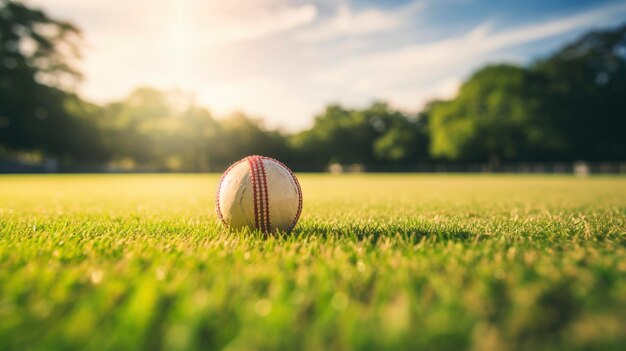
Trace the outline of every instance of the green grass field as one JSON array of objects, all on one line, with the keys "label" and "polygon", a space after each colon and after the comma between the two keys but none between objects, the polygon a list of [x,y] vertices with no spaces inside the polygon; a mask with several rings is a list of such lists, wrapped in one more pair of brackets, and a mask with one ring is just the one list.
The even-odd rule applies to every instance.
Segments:
[{"label": "green grass field", "polygon": [[361,349],[419,349],[533,350],[620,349],[626,342],[626,178],[613,177],[579,178],[538,176],[300,175],[304,196],[304,212],[293,234],[266,238],[257,233],[241,232],[229,233],[218,224],[214,210],[214,196],[218,175],[72,175],[26,176],[0,176],[0,350],[34,350],[217,349],[242,350],[285,349],[326,350]]}]

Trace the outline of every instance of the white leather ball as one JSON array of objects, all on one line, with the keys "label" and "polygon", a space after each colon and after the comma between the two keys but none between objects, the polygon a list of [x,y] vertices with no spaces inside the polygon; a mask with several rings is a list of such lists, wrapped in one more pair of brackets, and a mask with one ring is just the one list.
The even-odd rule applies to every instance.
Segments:
[{"label": "white leather ball", "polygon": [[247,157],[235,163],[227,169],[219,181],[216,197],[216,209],[218,217],[226,227],[234,229],[241,229],[245,227],[267,233],[271,233],[277,230],[288,232],[296,225],[302,209],[302,192],[298,180],[290,169],[277,160],[267,157],[254,155]]}]

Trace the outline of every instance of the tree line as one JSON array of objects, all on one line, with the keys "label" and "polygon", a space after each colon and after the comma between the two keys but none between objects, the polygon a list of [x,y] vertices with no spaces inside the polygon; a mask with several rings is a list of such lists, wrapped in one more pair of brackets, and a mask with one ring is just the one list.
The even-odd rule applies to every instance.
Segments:
[{"label": "tree line", "polygon": [[550,55],[527,66],[507,64],[489,65],[478,70],[463,83],[456,97],[449,100],[430,101],[419,113],[406,113],[380,101],[363,108],[350,108],[332,103],[315,117],[312,127],[295,134],[265,128],[261,120],[239,113],[220,119],[194,101],[193,95],[180,91],[161,91],[148,87],[138,88],[123,100],[101,105],[86,101],[73,92],[82,75],[72,64],[80,57],[81,30],[70,23],[52,18],[42,11],[11,0],[0,0],[0,161],[29,156],[33,159],[52,158],[69,165],[110,165],[123,169],[218,171],[231,162],[249,154],[261,154],[278,158],[303,170],[324,170],[332,163],[374,165],[406,165],[421,162],[488,162],[496,167],[502,162],[521,161],[626,161],[626,25],[587,33]]}]

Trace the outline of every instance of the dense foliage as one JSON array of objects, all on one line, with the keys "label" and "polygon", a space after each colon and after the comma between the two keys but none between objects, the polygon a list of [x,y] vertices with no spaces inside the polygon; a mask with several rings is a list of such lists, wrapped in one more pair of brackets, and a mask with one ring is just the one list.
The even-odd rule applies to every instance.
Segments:
[{"label": "dense foliage", "polygon": [[455,99],[439,104],[432,114],[432,154],[453,159],[504,160],[626,160],[626,139],[623,132],[626,128],[626,104],[622,101],[626,95],[626,25],[616,29],[588,33],[549,57],[539,61],[527,68],[505,65],[495,65],[484,68],[475,73],[463,86]]},{"label": "dense foliage", "polygon": [[321,114],[316,117],[312,128],[297,134],[291,137],[292,146],[297,155],[305,160],[309,160],[317,167],[323,167],[331,163],[354,164],[369,164],[377,162],[406,162],[415,161],[426,157],[427,151],[427,134],[422,120],[407,115],[392,109],[384,103],[375,103],[363,110],[347,109],[337,105],[331,105]]}]

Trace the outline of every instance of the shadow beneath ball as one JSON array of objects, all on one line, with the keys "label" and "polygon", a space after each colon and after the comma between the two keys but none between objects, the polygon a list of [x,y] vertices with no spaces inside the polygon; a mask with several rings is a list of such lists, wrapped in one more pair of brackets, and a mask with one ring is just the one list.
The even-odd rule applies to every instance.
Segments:
[{"label": "shadow beneath ball", "polygon": [[431,242],[460,242],[481,241],[488,237],[477,232],[473,232],[464,228],[442,228],[434,226],[430,223],[417,221],[403,220],[392,220],[381,223],[374,221],[362,223],[322,223],[318,221],[312,222],[304,222],[298,225],[290,233],[276,233],[274,238],[289,240],[306,240],[311,238],[334,239],[349,239],[374,243],[385,238],[400,238],[405,243],[418,243],[425,240]]}]

